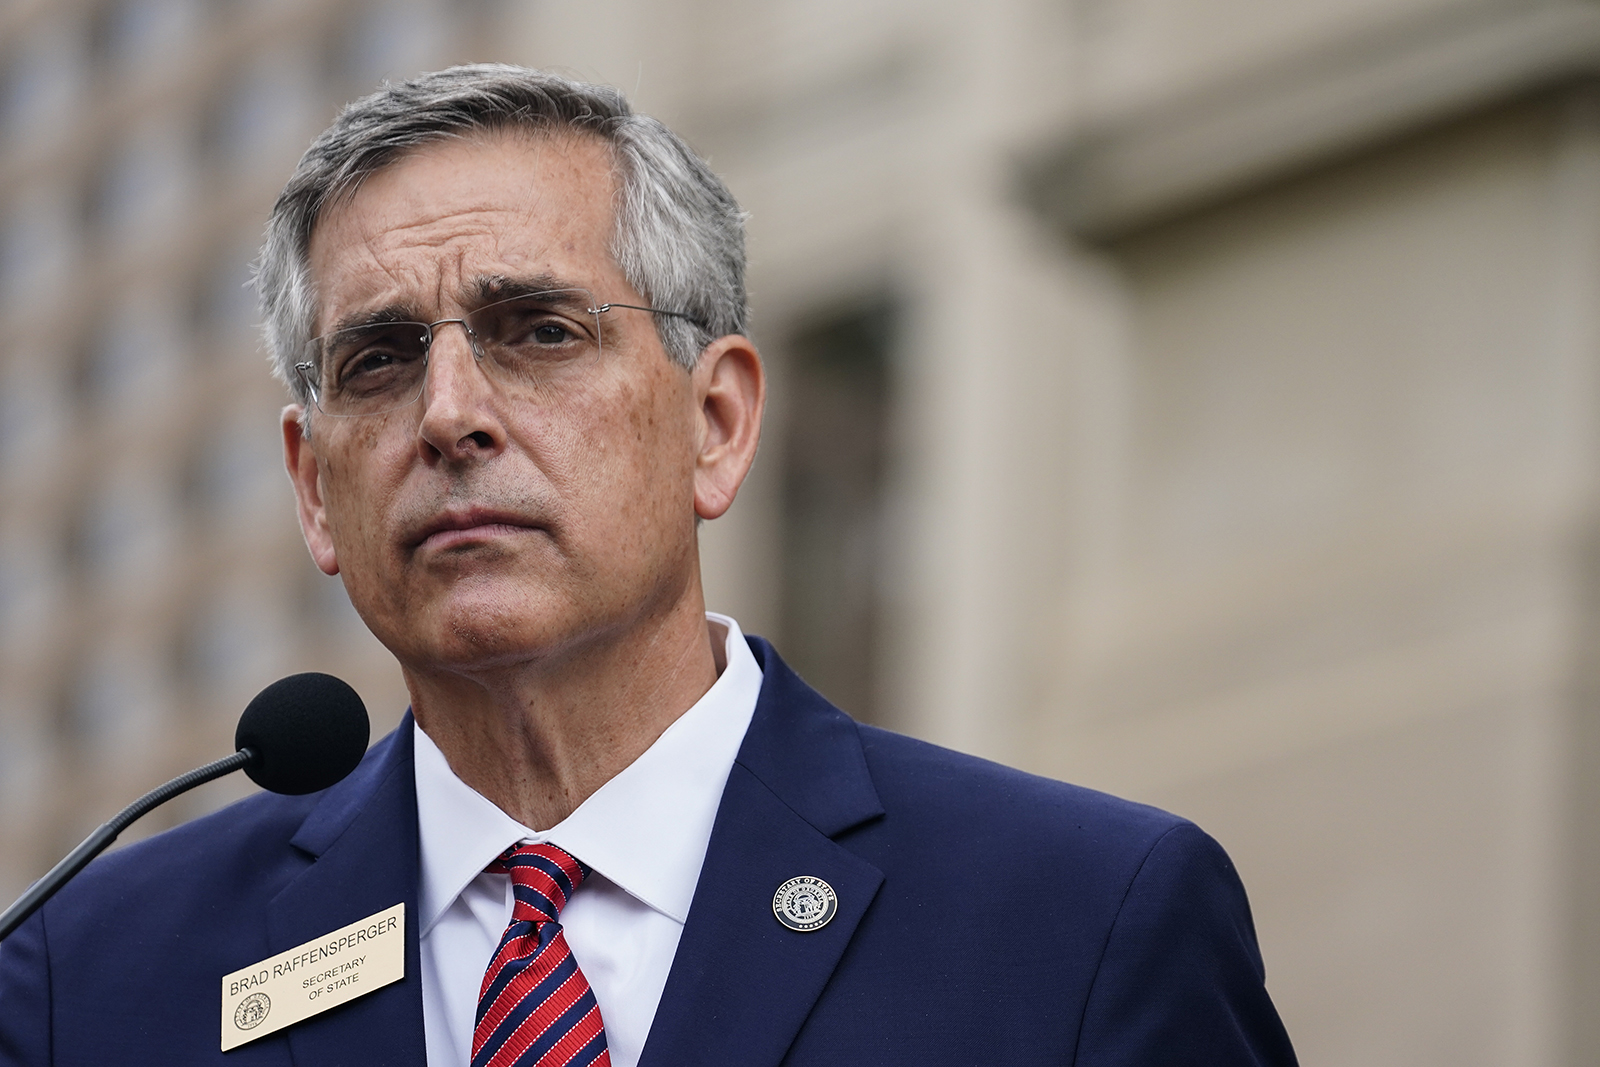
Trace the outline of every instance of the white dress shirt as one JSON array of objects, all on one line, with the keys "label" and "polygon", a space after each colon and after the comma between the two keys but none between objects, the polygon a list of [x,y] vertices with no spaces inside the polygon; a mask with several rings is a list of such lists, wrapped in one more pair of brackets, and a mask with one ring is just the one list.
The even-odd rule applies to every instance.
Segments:
[{"label": "white dress shirt", "polygon": [[613,1067],[635,1067],[651,1025],[686,920],[726,781],[752,716],[763,676],[734,619],[707,613],[714,629],[726,627],[726,666],[713,686],[635,761],[601,787],[556,827],[538,832],[520,824],[454,775],[440,750],[419,727],[414,730],[421,869],[419,928],[427,1067],[465,1067],[469,1064],[478,994],[483,975],[512,915],[510,877],[483,871],[498,854],[520,842],[550,842],[564,849],[593,869],[559,916],[570,948],[593,990],[603,1018]]}]

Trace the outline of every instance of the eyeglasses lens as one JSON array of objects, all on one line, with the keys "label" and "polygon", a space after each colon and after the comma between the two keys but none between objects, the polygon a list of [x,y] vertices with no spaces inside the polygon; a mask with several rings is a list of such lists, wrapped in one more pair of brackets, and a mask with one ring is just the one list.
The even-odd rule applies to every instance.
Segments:
[{"label": "eyeglasses lens", "polygon": [[430,325],[418,322],[375,323],[337,331],[310,342],[308,360],[298,366],[312,387],[317,407],[326,414],[341,417],[379,414],[409,405],[420,396],[426,378],[429,350],[441,331],[453,325],[464,328],[483,373],[501,385],[519,388],[543,388],[562,381],[597,358],[601,349],[599,316],[592,295],[584,290],[563,290],[521,295],[485,305],[461,319],[444,319]]}]

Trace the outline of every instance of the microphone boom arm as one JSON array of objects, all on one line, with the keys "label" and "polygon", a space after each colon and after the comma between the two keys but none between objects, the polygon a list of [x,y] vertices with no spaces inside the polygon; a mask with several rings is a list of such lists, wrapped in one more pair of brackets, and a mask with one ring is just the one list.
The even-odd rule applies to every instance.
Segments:
[{"label": "microphone boom arm", "polygon": [[140,797],[98,828],[29,889],[0,916],[0,941],[8,936],[96,856],[116,840],[122,831],[152,809],[195,787],[245,767],[256,760],[256,752],[245,746],[233,754],[179,776]]}]

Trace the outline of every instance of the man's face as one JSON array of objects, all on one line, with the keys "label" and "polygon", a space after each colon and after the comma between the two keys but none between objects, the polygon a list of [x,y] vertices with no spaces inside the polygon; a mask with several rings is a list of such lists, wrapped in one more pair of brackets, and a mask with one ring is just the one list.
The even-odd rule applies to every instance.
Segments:
[{"label": "man's face", "polygon": [[[602,316],[604,351],[582,371],[540,389],[501,387],[474,359],[460,325],[439,326],[431,352],[426,384],[419,402],[387,414],[340,420],[313,412],[307,449],[287,422],[289,455],[308,543],[323,570],[342,574],[352,601],[379,639],[411,670],[471,671],[571,653],[626,633],[671,610],[698,581],[694,524],[696,451],[703,432],[695,377],[667,359],[648,313],[617,309]],[[317,224],[309,247],[318,309],[317,334],[381,311],[424,322],[460,317],[482,304],[498,282],[589,290],[599,302],[643,304],[609,253],[615,184],[608,149],[588,138],[489,134],[426,146],[366,179],[353,199],[330,209]]]}]

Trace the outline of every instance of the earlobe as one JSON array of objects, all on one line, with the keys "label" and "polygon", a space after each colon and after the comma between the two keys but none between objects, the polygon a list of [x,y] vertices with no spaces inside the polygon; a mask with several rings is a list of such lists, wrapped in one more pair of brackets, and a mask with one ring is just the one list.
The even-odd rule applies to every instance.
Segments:
[{"label": "earlobe", "polygon": [[296,497],[298,518],[306,544],[316,565],[327,575],[335,575],[339,570],[322,494],[322,484],[315,450],[303,421],[304,411],[300,405],[288,405],[281,414],[285,465]]},{"label": "earlobe", "polygon": [[765,380],[761,359],[752,342],[740,335],[727,335],[711,343],[703,351],[693,373],[698,408],[697,451],[694,490],[695,512],[702,519],[716,519],[728,510],[752,464],[758,447],[765,396]]}]

